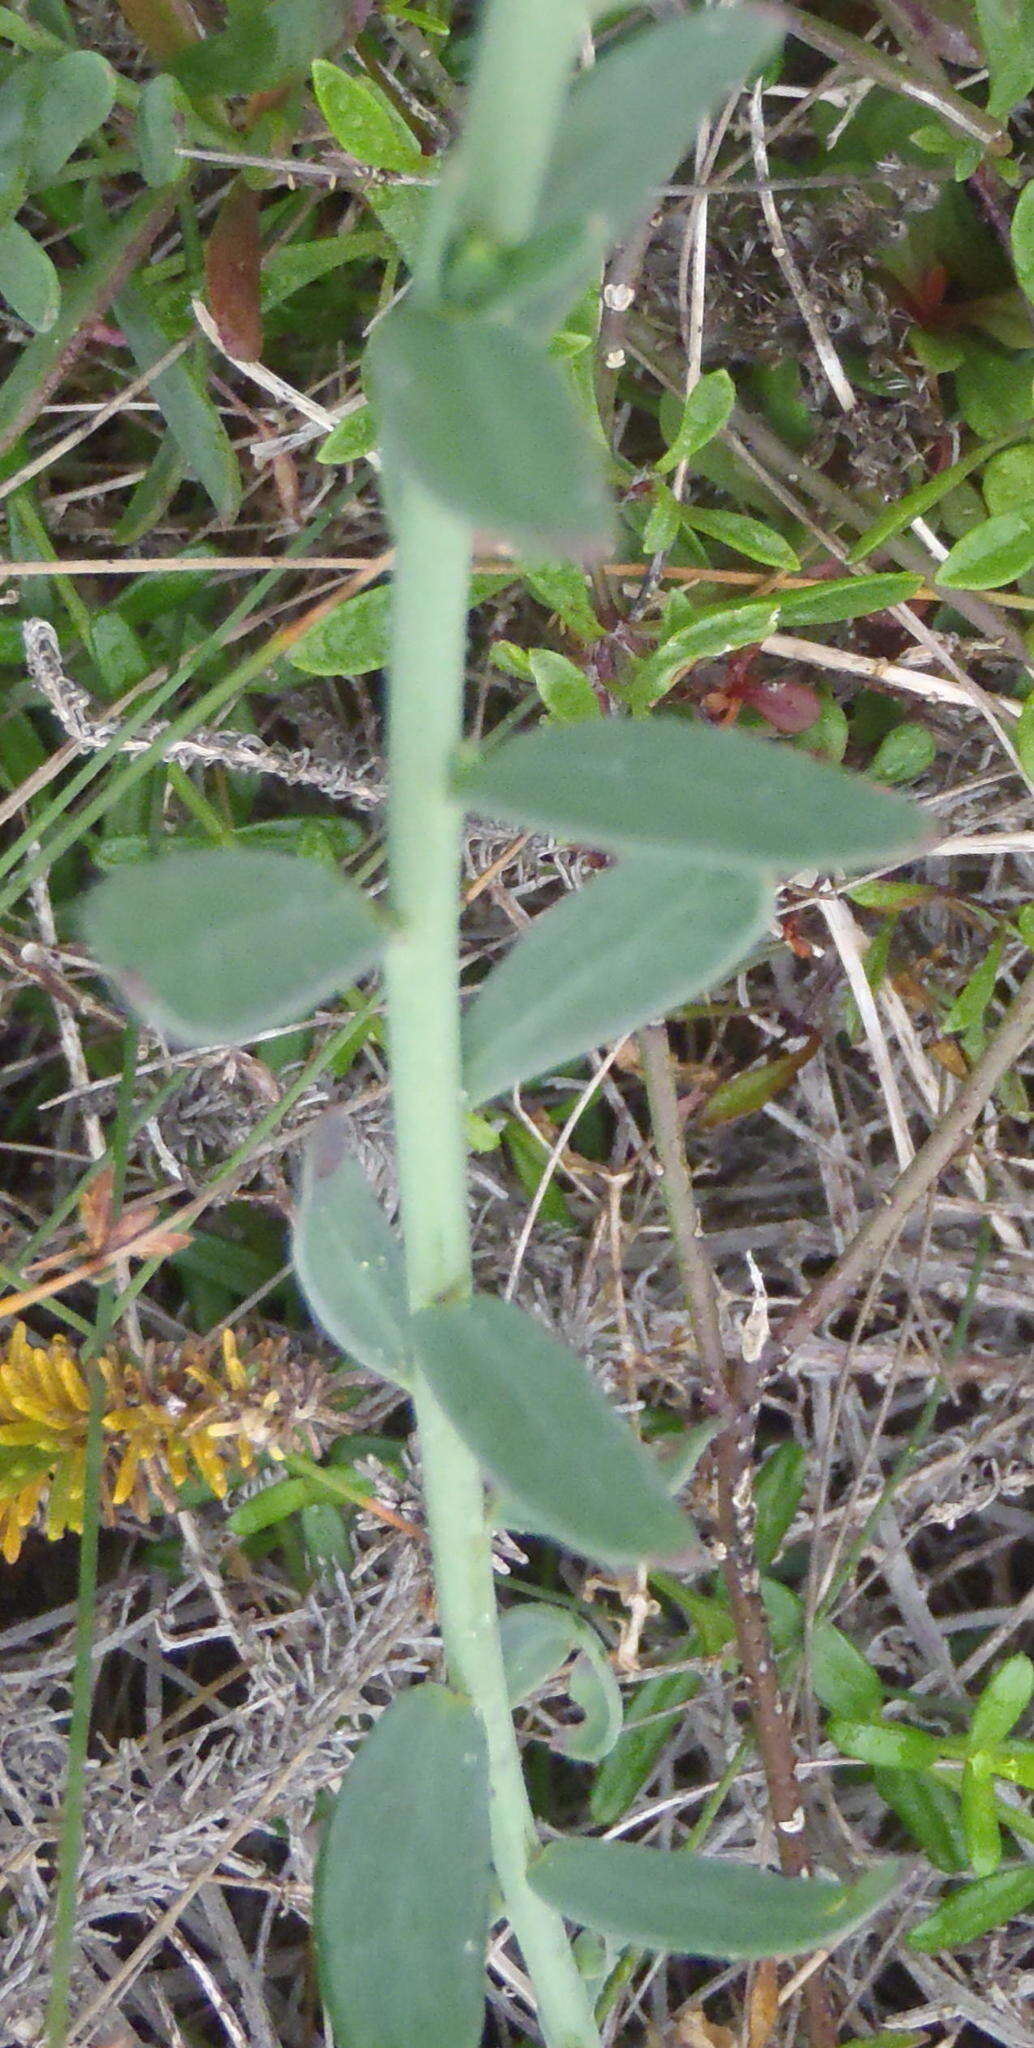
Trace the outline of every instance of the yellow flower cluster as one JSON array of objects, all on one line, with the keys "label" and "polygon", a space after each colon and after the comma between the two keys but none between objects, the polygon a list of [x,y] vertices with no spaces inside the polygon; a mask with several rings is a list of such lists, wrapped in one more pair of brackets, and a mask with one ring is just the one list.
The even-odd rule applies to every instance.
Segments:
[{"label": "yellow flower cluster", "polygon": [[223,1331],[217,1356],[202,1340],[149,1347],[142,1364],[115,1346],[84,1367],[62,1335],[37,1342],[20,1323],[0,1354],[0,1552],[9,1563],[17,1559],[27,1528],[42,1509],[44,1534],[54,1540],[68,1531],[81,1532],[90,1371],[98,1371],[104,1388],[101,1506],[107,1516],[126,1503],[145,1518],[155,1497],[165,1502],[194,1473],[220,1498],[224,1497],[233,1479],[250,1469],[258,1452],[279,1460],[291,1446],[313,1442],[313,1424],[321,1412],[319,1383],[292,1365],[283,1344],[265,1340],[248,1347],[243,1362],[232,1331]]}]

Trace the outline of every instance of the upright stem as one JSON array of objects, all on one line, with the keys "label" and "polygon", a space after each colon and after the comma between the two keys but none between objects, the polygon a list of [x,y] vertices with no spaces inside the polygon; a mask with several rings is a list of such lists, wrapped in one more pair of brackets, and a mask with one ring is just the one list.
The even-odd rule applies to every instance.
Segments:
[{"label": "upright stem", "polygon": [[[461,812],[448,789],[448,768],[460,735],[471,531],[408,476],[398,480],[392,507],[396,541],[390,716],[388,853],[392,908],[401,925],[385,966],[400,1195],[411,1306],[417,1310],[471,1288],[459,1027],[458,946]],[[429,1391],[418,1382],[414,1394],[443,1637],[452,1677],[471,1699],[484,1725],[489,1757],[493,1858],[509,1915],[534,1987],[542,2029],[550,2048],[600,2048],[592,2009],[559,1919],[529,1888],[527,1872],[536,1837],[511,1718],[497,1624],[490,1538],[480,1471]]]}]

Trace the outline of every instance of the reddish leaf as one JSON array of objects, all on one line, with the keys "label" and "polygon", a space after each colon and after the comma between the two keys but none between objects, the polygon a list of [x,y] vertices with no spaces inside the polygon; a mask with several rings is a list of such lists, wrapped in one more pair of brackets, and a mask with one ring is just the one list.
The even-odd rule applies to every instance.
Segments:
[{"label": "reddish leaf", "polygon": [[261,253],[258,198],[255,192],[239,179],[234,182],[221,205],[205,249],[206,299],[224,348],[232,358],[252,362],[261,355],[263,335],[259,306]]},{"label": "reddish leaf", "polygon": [[127,24],[143,48],[161,64],[170,63],[185,50],[201,39],[187,0],[118,0],[120,10]]},{"label": "reddish leaf", "polygon": [[749,679],[740,685],[741,700],[747,704],[778,732],[793,735],[806,731],[820,717],[822,706],[816,692],[806,683],[788,679]]}]

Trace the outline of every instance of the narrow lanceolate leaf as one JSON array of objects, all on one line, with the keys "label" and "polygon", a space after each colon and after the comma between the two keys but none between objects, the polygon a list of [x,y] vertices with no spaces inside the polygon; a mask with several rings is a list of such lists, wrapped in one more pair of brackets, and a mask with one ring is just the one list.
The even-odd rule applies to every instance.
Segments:
[{"label": "narrow lanceolate leaf", "polygon": [[453,780],[465,807],[486,817],[556,833],[577,842],[614,849],[651,847],[704,860],[792,873],[802,866],[846,867],[918,849],[925,835],[921,813],[905,799],[853,776],[749,734],[661,716],[642,721],[606,720],[597,725],[540,729],[511,739],[480,760],[461,760]]},{"label": "narrow lanceolate leaf", "polygon": [[489,1477],[530,1510],[536,1527],[583,1553],[617,1565],[677,1555],[695,1547],[695,1532],[669,1498],[663,1475],[605,1399],[575,1354],[514,1305],[480,1295],[460,1306],[427,1308],[411,1324],[418,1363],[442,1407]]},{"label": "narrow lanceolate leaf", "polygon": [[380,418],[382,444],[388,463],[415,474],[442,502],[495,536],[531,548],[588,554],[605,548],[611,527],[601,461],[558,366],[512,328],[403,304],[396,307],[375,330],[365,354],[369,385]]},{"label": "narrow lanceolate leaf", "polygon": [[241,177],[235,180],[221,204],[204,248],[206,299],[224,350],[235,359],[251,361],[261,357],[263,334],[259,303],[260,291],[261,249],[258,195]]},{"label": "narrow lanceolate leaf", "polygon": [[681,462],[690,460],[727,422],[736,398],[734,381],[724,368],[700,376],[685,399],[681,418],[673,440],[665,455],[656,465],[657,474],[665,475]]},{"label": "narrow lanceolate leaf", "polygon": [[901,1880],[898,1866],[884,1862],[851,1885],[823,1879],[791,1879],[746,1864],[617,1842],[570,1840],[553,1844],[531,1867],[532,1889],[567,1918],[621,1940],[672,1953],[730,1959],[791,1956],[819,1947],[827,1949],[866,1920],[889,1899]]},{"label": "narrow lanceolate leaf", "polygon": [[489,1839],[487,1762],[480,1724],[469,1704],[440,1686],[426,1684],[397,1697],[378,1721],[347,1771],[324,1837],[316,1874],[314,1912],[319,1984],[339,2048],[477,2048],[483,2024],[485,1948],[489,1914]]},{"label": "narrow lanceolate leaf", "polygon": [[316,862],[263,851],[217,850],[174,854],[115,873],[91,892],[81,909],[82,932],[91,951],[140,1015],[182,1045],[245,1041],[263,1029],[302,1018],[319,1001],[346,987],[373,962],[384,946],[387,930],[357,888]]},{"label": "narrow lanceolate leaf", "polygon": [[929,1952],[947,1948],[954,1949],[1025,1912],[1034,1904],[1034,1866],[1025,1864],[1004,1869],[952,1893],[934,1913],[920,1922],[905,1935],[907,1946],[921,1952]]},{"label": "narrow lanceolate leaf", "polygon": [[401,1250],[356,1158],[349,1152],[348,1117],[332,1111],[319,1122],[305,1149],[301,1196],[295,1217],[292,1254],[298,1282],[317,1321],[344,1351],[373,1371],[406,1383],[407,1301]]},{"label": "narrow lanceolate leaf", "polygon": [[[228,522],[236,515],[242,491],[238,461],[217,410],[191,364],[181,357],[152,381],[149,390],[162,412],[185,465],[204,487],[221,519]],[[140,370],[148,370],[167,352],[171,339],[153,318],[141,288],[133,283],[123,286],[114,301],[115,315]]]},{"label": "narrow lanceolate leaf", "polygon": [[661,1672],[638,1687],[631,1699],[626,1722],[612,1750],[597,1772],[590,1795],[590,1813],[597,1826],[609,1827],[629,1810],[636,1796],[647,1781],[661,1753],[677,1733],[686,1716],[684,1710],[700,1689],[700,1676],[692,1671]]},{"label": "narrow lanceolate leaf", "polygon": [[779,628],[834,622],[870,614],[909,600],[922,588],[922,577],[908,572],[889,572],[882,574],[834,579],[803,588],[779,592]]},{"label": "narrow lanceolate leaf", "polygon": [[480,1103],[597,1045],[615,1039],[721,981],[765,930],[775,899],[765,876],[742,869],[709,868],[659,853],[635,853],[612,871],[538,916],[480,988],[464,1022],[464,1078],[471,1104]]},{"label": "narrow lanceolate leaf", "polygon": [[319,57],[312,65],[313,89],[321,112],[338,146],[360,163],[378,169],[411,174],[423,168],[423,156],[415,136],[383,90],[370,80],[353,74]]},{"label": "narrow lanceolate leaf", "polygon": [[602,217],[608,241],[622,240],[646,212],[658,188],[666,182],[691,143],[702,118],[721,96],[736,86],[778,48],[779,25],[759,10],[741,9],[666,22],[622,43],[583,74],[574,88],[550,166],[536,228]]}]

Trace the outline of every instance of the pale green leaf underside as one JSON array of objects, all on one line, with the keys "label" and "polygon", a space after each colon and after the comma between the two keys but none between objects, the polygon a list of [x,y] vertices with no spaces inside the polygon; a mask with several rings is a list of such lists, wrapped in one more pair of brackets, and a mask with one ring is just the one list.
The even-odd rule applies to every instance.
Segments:
[{"label": "pale green leaf underside", "polygon": [[611,1041],[723,980],[765,930],[775,902],[768,880],[757,871],[703,867],[660,853],[626,855],[617,868],[536,917],[480,988],[464,1020],[464,1080],[472,1106],[595,1047]]},{"label": "pale green leaf underside", "polygon": [[349,1151],[349,1119],[344,1113],[331,1112],[320,1121],[305,1147],[301,1195],[294,1222],[292,1254],[296,1276],[314,1317],[341,1348],[360,1363],[386,1377],[405,1383],[408,1309],[401,1249],[357,1159]]},{"label": "pale green leaf underside", "polygon": [[537,223],[539,229],[603,215],[609,241],[621,240],[638,222],[691,143],[701,120],[724,93],[735,87],[779,46],[778,22],[758,11],[738,7],[735,11],[666,22],[625,41],[581,75],[574,88],[549,169]]},{"label": "pale green leaf underside", "polygon": [[174,854],[117,872],[94,889],[82,904],[81,927],[90,951],[143,1018],[182,1045],[246,1041],[259,1031],[302,1019],[320,1001],[344,989],[375,960],[386,942],[387,930],[355,886],[315,862],[269,852],[228,849]]},{"label": "pale green leaf underside", "polygon": [[477,2048],[483,2024],[485,1947],[489,1912],[489,1847],[487,1763],[480,1723],[470,1705],[438,1685],[425,1684],[397,1697],[368,1734],[346,1774],[325,1834],[316,1874],[314,1919],[320,1987],[339,2048]]},{"label": "pale green leaf underside", "polygon": [[558,834],[573,841],[613,849],[652,847],[713,862],[791,873],[804,866],[844,868],[919,850],[925,837],[922,816],[905,798],[882,791],[864,780],[757,737],[657,715],[647,721],[613,720],[570,728],[542,728],[507,741],[480,760],[459,762],[453,784],[466,807],[486,817]]},{"label": "pale green leaf underside", "polygon": [[567,1918],[623,1941],[671,1953],[730,1959],[792,1956],[816,1948],[828,1948],[878,1911],[900,1883],[900,1866],[884,1862],[850,1886],[823,1879],[787,1879],[777,1873],[722,1859],[617,1842],[571,1840],[552,1844],[531,1867],[532,1889]]},{"label": "pale green leaf underside", "polygon": [[369,386],[380,417],[382,446],[390,465],[414,474],[441,501],[482,529],[526,547],[586,552],[604,548],[612,529],[601,460],[558,366],[512,328],[405,304],[399,305],[374,329],[365,358]]},{"label": "pale green leaf underside", "polygon": [[411,1326],[417,1360],[434,1394],[486,1474],[531,1510],[537,1528],[587,1555],[618,1565],[680,1555],[695,1546],[695,1531],[671,1502],[662,1473],[616,1414],[574,1353],[513,1304],[477,1295],[461,1306],[428,1308],[413,1318]]}]

